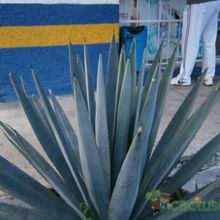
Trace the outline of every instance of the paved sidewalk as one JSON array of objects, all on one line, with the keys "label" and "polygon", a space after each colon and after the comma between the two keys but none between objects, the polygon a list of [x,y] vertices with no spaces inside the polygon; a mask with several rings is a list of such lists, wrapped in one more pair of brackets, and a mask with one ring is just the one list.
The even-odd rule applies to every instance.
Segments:
[{"label": "paved sidewalk", "polygon": [[[35,146],[42,152],[41,148],[36,139],[19,103],[15,102],[13,103],[0,103],[0,120],[7,123],[17,130]],[[186,151],[184,155],[189,156],[195,153],[209,141],[213,137],[220,132],[220,98],[210,113],[208,117],[205,121],[203,125],[194,139]],[[161,123],[159,131],[158,139],[166,127],[171,118],[190,90],[192,86],[188,87],[184,87],[170,86],[169,92],[165,109]],[[31,167],[14,148],[6,139],[0,131],[0,154],[10,160],[24,170],[39,180],[44,182],[43,178],[36,173]],[[67,114],[72,122],[74,122],[74,117],[72,109],[73,107],[73,101],[71,96],[63,96],[58,98],[64,109]],[[195,104],[196,109],[205,99],[210,92],[214,87],[207,87],[203,86],[200,92]],[[218,166],[217,172],[220,174],[220,170]],[[216,80],[215,83],[216,86]]]}]

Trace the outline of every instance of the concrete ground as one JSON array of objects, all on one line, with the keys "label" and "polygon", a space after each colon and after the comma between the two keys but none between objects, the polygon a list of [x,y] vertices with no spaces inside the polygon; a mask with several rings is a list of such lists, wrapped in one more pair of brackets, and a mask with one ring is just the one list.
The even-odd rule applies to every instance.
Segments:
[{"label": "concrete ground", "polygon": [[[17,102],[12,103],[0,103],[0,120],[11,125],[15,129],[21,133],[26,138],[38,149],[43,153],[41,148],[38,142],[33,134],[33,132],[24,114],[20,104]],[[184,155],[187,156],[193,155],[196,152],[206,143],[213,137],[220,132],[220,98],[216,103],[214,107],[205,121],[203,125],[194,139],[186,151]],[[168,123],[192,87],[183,87],[171,86],[169,90],[168,96],[164,112],[159,130],[158,140],[159,138],[168,124]],[[31,167],[16,150],[6,139],[0,131],[0,155],[8,159],[17,165],[22,169],[37,179],[44,183],[44,181],[42,177],[34,171]],[[73,101],[71,96],[63,96],[58,98],[69,118],[74,124],[74,117],[72,109],[73,107]],[[210,92],[214,87],[210,87],[202,86],[202,88],[197,99],[195,103],[195,109],[202,103]],[[217,176],[216,172],[220,174],[219,166],[217,166],[217,169],[213,176]],[[215,80],[215,86],[220,80],[220,79]],[[211,176],[209,180],[213,179]],[[203,177],[200,179],[204,179]]]}]

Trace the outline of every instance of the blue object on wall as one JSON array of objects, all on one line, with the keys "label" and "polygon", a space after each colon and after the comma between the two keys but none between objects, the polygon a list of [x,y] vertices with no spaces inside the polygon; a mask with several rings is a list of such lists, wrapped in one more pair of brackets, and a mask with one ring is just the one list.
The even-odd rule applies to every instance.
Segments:
[{"label": "blue object on wall", "polygon": [[136,59],[137,71],[139,72],[141,67],[141,63],[144,50],[145,46],[146,48],[147,36],[147,28],[144,26],[125,26],[121,28],[120,33],[121,36],[120,37],[121,42],[120,43],[125,46],[126,54],[127,57],[129,57],[131,45],[134,37],[136,40]]}]

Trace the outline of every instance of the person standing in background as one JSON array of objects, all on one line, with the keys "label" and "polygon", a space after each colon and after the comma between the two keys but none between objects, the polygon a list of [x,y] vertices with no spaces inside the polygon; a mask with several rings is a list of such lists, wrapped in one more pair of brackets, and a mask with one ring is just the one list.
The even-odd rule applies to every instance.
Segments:
[{"label": "person standing in background", "polygon": [[213,85],[213,78],[215,74],[216,58],[216,43],[218,24],[218,16],[220,9],[220,0],[187,0],[187,3],[184,9],[183,16],[182,39],[182,61],[179,74],[171,80],[171,85],[187,86],[191,85],[191,76],[195,63],[200,44],[199,44],[202,39],[204,51],[202,63],[202,73],[205,69],[209,69],[205,77],[204,84],[205,85],[209,86]]}]

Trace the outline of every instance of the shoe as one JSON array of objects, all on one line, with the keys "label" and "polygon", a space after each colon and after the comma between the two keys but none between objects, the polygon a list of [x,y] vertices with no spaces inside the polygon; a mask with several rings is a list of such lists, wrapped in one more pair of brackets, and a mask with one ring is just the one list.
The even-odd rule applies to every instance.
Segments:
[{"label": "shoe", "polygon": [[207,79],[205,79],[203,83],[204,85],[208,86],[212,86],[213,84],[213,79],[211,78]]},{"label": "shoe", "polygon": [[180,80],[178,76],[176,77],[175,77],[171,79],[171,84],[170,82],[171,85],[186,86],[190,86],[191,84],[191,79],[187,80]]}]

